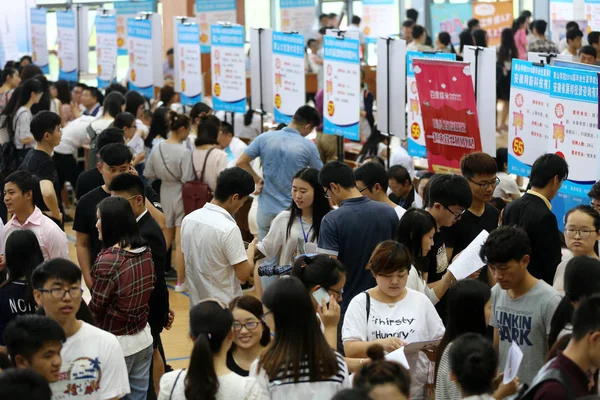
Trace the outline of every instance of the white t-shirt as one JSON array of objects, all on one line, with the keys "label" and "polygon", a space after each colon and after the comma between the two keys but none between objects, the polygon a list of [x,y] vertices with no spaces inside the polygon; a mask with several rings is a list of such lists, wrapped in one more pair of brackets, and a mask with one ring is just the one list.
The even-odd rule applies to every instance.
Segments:
[{"label": "white t-shirt", "polygon": [[[292,225],[289,236],[286,240],[287,230],[287,225],[289,221],[291,213],[289,210],[284,210],[276,216],[272,223],[267,235],[256,247],[268,260],[280,254],[278,265],[291,265],[298,246],[298,240],[304,240],[305,233],[308,237],[308,244],[314,244],[314,247],[306,250],[309,254],[316,251],[316,241],[312,241],[312,224],[303,220],[303,226],[300,225],[300,221],[297,217]],[[302,228],[305,229],[303,234]]]},{"label": "white t-shirt", "polygon": [[114,335],[83,322],[81,328],[63,344],[61,351],[62,363],[59,381],[50,384],[53,395],[52,400],[74,399],[89,400],[102,400],[122,397],[130,392],[128,373],[122,349],[117,339]]},{"label": "white t-shirt", "polygon": [[438,304],[439,300],[435,293],[432,289],[427,286],[427,284],[423,278],[419,276],[417,269],[411,265],[409,272],[407,283],[407,288],[420,292],[426,295],[431,301],[433,305]]},{"label": "white t-shirt", "polygon": [[137,131],[132,138],[131,138],[127,144],[127,145],[132,151],[133,152],[133,156],[135,157],[145,151],[145,146],[144,141]]},{"label": "white t-shirt", "polygon": [[[445,331],[444,326],[430,299],[423,294],[411,289],[407,289],[407,294],[403,299],[394,304],[388,304],[375,300],[371,295],[369,319],[367,324],[366,295],[361,293],[352,299],[345,314],[342,330],[342,342],[357,341],[368,342],[393,336],[398,338],[407,343],[441,339]],[[424,384],[426,383],[429,366],[429,361],[423,352],[405,354],[410,367],[411,383],[411,398],[416,399],[422,398]]]},{"label": "white t-shirt", "polygon": [[228,112],[219,111],[214,114],[223,121],[226,121],[233,125],[234,133],[237,138],[251,139],[255,138],[262,133],[262,128],[260,115],[255,113],[253,115],[252,121],[248,126],[244,125],[245,113],[234,113],[233,120],[232,124],[232,113]]},{"label": "white t-shirt", "polygon": [[405,210],[402,206],[398,205],[399,206],[394,207],[394,209],[398,217],[398,219],[401,219],[404,214],[406,213],[406,208]]},{"label": "white t-shirt", "polygon": [[[228,374],[218,377],[219,387],[216,397],[217,400],[255,400],[264,399],[260,395],[260,391],[257,382],[254,378],[246,377],[242,377],[232,372]],[[185,391],[185,379],[187,374],[187,370],[177,370],[164,374],[160,380],[160,391],[158,395],[158,400],[186,400]],[[172,386],[176,384],[174,391]]]},{"label": "white t-shirt", "polygon": [[500,180],[500,182],[494,191],[493,195],[494,197],[507,198],[514,194],[519,196],[520,192],[519,187],[514,179],[510,177],[510,175],[505,172],[498,172],[497,176]]},{"label": "white t-shirt", "polygon": [[390,166],[397,165],[401,165],[406,168],[409,173],[411,177],[415,177],[414,163],[413,158],[409,155],[407,150],[403,146],[399,146],[392,150],[390,161]]},{"label": "white t-shirt", "polygon": [[234,136],[228,147],[229,151],[232,153],[234,158],[232,160],[226,148],[225,151],[228,155],[228,163],[227,168],[235,167],[237,160],[244,152],[247,149],[248,145],[238,138]]},{"label": "white t-shirt", "polygon": [[140,133],[140,134],[142,138],[146,138],[148,136],[149,132],[149,127],[144,124],[140,119],[136,119],[135,124],[136,122],[136,133]]},{"label": "white t-shirt", "polygon": [[186,281],[189,290],[191,307],[206,298],[215,298],[228,304],[234,298],[242,295],[241,285],[232,266],[248,260],[240,230],[232,216],[224,209],[208,202],[204,207],[189,214],[183,219],[181,227],[181,245],[186,267]]},{"label": "white t-shirt", "polygon": [[62,132],[61,141],[59,145],[55,147],[54,152],[65,155],[71,154],[75,154],[77,150],[85,145],[89,145],[91,140],[88,134],[87,129],[90,124],[97,134],[108,128],[113,121],[110,119],[96,119],[96,117],[90,116],[80,116],[80,117],[70,122],[63,128]]}]

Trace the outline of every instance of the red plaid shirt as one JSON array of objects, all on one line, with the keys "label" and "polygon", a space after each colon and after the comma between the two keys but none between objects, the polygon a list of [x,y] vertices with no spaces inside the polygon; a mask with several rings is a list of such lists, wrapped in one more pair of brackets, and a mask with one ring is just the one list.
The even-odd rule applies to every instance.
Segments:
[{"label": "red plaid shirt", "polygon": [[110,247],[99,254],[92,269],[93,286],[91,290],[92,296],[89,307],[94,315],[98,327],[115,335],[132,335],[141,331],[147,324],[149,308],[149,300],[155,285],[155,277],[151,251],[147,248],[139,253],[130,252],[118,247]]}]

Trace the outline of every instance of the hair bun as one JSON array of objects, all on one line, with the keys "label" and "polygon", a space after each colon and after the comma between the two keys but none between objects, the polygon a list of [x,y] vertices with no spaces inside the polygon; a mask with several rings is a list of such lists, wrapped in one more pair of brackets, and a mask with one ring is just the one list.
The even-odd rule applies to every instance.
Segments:
[{"label": "hair bun", "polygon": [[375,344],[370,346],[367,350],[367,356],[373,361],[384,360],[385,356],[384,349],[381,345]]}]

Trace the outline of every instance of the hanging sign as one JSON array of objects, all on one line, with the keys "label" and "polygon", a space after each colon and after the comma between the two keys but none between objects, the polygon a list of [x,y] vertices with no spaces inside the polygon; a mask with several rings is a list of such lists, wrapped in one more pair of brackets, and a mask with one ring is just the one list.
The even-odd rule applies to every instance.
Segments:
[{"label": "hanging sign", "polygon": [[144,18],[129,19],[127,24],[129,63],[130,67],[128,77],[128,81],[131,89],[137,91],[145,97],[150,98],[154,97],[155,87],[162,87],[163,82],[162,59],[162,36],[160,14],[154,13]]},{"label": "hanging sign", "polygon": [[200,33],[198,24],[178,21],[175,21],[175,30],[176,30],[174,51],[175,59],[175,90],[180,93],[181,100],[181,104],[186,105],[193,105],[201,101],[203,83],[201,71],[200,42]]},{"label": "hanging sign", "polygon": [[105,88],[116,81],[116,67],[118,50],[117,45],[117,19],[115,15],[107,15],[97,14],[96,19],[96,34],[97,74],[98,88]]},{"label": "hanging sign", "polygon": [[211,44],[211,26],[223,23],[233,24],[237,21],[236,4],[236,0],[196,0],[196,12],[200,29],[200,33],[201,49],[202,53],[207,53],[211,52],[210,48]]},{"label": "hanging sign", "polygon": [[138,13],[149,12],[153,12],[154,0],[139,0],[137,1],[126,1],[114,2],[114,9],[117,15],[117,35],[118,55],[126,55],[128,51],[127,36],[127,22],[130,18],[134,18]]},{"label": "hanging sign", "polygon": [[394,20],[391,16],[397,13],[394,0],[363,0],[363,17],[361,22],[364,35],[367,37],[367,41],[374,43],[376,42],[378,37],[393,35],[397,30],[394,25]]},{"label": "hanging sign", "polygon": [[211,61],[212,65],[211,72],[213,89],[212,90],[213,108],[218,111],[228,111],[242,113],[246,113],[246,81],[245,64],[244,41],[244,27],[237,25],[231,26],[213,25],[211,28]]},{"label": "hanging sign", "polygon": [[275,122],[289,124],[296,110],[306,103],[305,92],[304,51],[304,37],[299,34],[291,34],[279,32],[273,32],[272,41],[272,74],[274,114]]},{"label": "hanging sign", "polygon": [[47,11],[43,8],[30,8],[31,28],[31,47],[33,64],[37,66],[42,70],[44,74],[49,74],[49,62],[47,38]]},{"label": "hanging sign", "polygon": [[306,38],[311,36],[312,30],[316,17],[316,9],[315,0],[280,0],[281,31],[286,32],[298,32]]}]

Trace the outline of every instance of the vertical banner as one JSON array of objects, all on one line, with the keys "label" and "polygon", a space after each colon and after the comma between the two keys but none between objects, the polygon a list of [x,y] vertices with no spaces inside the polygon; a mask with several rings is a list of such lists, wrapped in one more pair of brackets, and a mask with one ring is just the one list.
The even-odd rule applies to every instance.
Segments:
[{"label": "vertical banner", "polygon": [[236,6],[236,0],[196,0],[196,12],[200,29],[201,53],[207,53],[211,52],[211,26],[226,22],[233,24],[237,21]]},{"label": "vertical banner", "polygon": [[250,47],[256,51],[250,51],[251,65],[251,109],[258,110],[269,113],[274,113],[273,90],[273,74],[272,70],[273,66],[272,57],[273,52],[272,43],[273,31],[269,28],[252,28],[250,32]]},{"label": "vertical banner", "polygon": [[97,14],[95,23],[96,27],[97,74],[98,88],[105,88],[116,81],[116,71],[117,55],[118,51],[117,46],[117,19],[115,15],[103,14]]},{"label": "vertical banner", "polygon": [[551,22],[556,20],[560,20],[569,21],[574,19],[574,7],[573,0],[550,0],[550,18]]},{"label": "vertical banner", "polygon": [[397,29],[394,25],[394,20],[392,16],[395,12],[394,0],[363,0],[363,18],[362,20],[363,32],[366,37],[368,42],[372,43],[376,43],[378,37],[391,35],[397,33]]},{"label": "vertical banner", "polygon": [[496,87],[496,48],[477,48],[473,46],[466,46],[464,50],[464,61],[470,63],[474,87],[476,87],[476,95],[479,126],[483,151],[496,158],[496,100],[495,96],[489,96],[488,93],[495,93]]},{"label": "vertical banner", "polygon": [[156,13],[152,13],[147,19],[139,18],[127,20],[128,49],[130,70],[129,68],[128,82],[131,89],[137,91],[145,97],[150,98],[154,96],[155,87],[161,87],[163,83],[162,58],[162,36],[160,15]]},{"label": "vertical banner", "polygon": [[272,76],[274,112],[275,122],[289,124],[297,109],[306,103],[305,90],[304,53],[304,37],[299,34],[277,32],[273,32],[272,41]]},{"label": "vertical banner", "polygon": [[78,59],[79,57],[77,23],[76,12],[72,10],[56,10],[57,26],[57,39],[58,49],[59,73],[59,80],[64,80],[77,82],[79,75],[79,68]]},{"label": "vertical banner", "polygon": [[461,62],[433,60],[414,60],[414,69],[423,117],[423,123],[427,145],[427,157],[430,170],[437,173],[460,172],[460,160],[464,155],[482,150],[481,140],[477,114],[477,110],[469,64]]},{"label": "vertical banner", "polygon": [[47,35],[47,11],[43,8],[30,8],[31,30],[31,44],[32,58],[34,65],[38,66],[42,70],[44,74],[49,74],[49,69]]},{"label": "vertical banner", "polygon": [[551,67],[521,60],[513,59],[512,66],[508,134],[508,172],[527,177],[530,175],[531,167],[536,159],[547,151],[549,138],[549,99]]},{"label": "vertical banner", "polygon": [[588,32],[583,32],[587,34],[590,31],[596,31],[600,30],[600,0],[585,0],[584,2],[585,18],[588,22]]},{"label": "vertical banner", "polygon": [[324,133],[338,135],[355,141],[359,140],[360,95],[361,91],[360,86],[359,40],[347,37],[337,36],[324,36],[324,64],[323,62],[325,86],[323,105],[323,113],[324,117],[323,128]]},{"label": "vertical banner", "polygon": [[406,72],[406,41],[401,39],[383,38],[379,38],[377,42],[377,75],[378,129],[392,136],[396,136],[402,139],[406,138],[405,119],[405,112],[396,112],[398,108],[405,104]]},{"label": "vertical banner", "polygon": [[280,0],[281,31],[286,32],[297,32],[307,38],[311,36],[312,30],[316,20],[316,9],[315,0]]},{"label": "vertical banner", "polygon": [[500,2],[473,2],[473,18],[479,19],[481,29],[487,31],[488,37],[488,47],[500,46],[501,34],[503,29],[512,27],[513,19],[513,1],[504,1]]},{"label": "vertical banner", "polygon": [[425,134],[423,127],[423,122],[421,113],[421,109],[415,76],[413,68],[413,59],[420,59],[445,60],[451,61],[455,60],[455,54],[447,53],[436,53],[406,52],[406,80],[408,108],[407,113],[407,123],[408,151],[409,155],[419,157],[427,157]]},{"label": "vertical banner", "polygon": [[10,10],[10,18],[15,20],[17,43],[17,47],[20,54],[32,54],[33,50],[31,46],[32,25],[31,16],[31,9],[36,8],[36,0],[21,0],[15,4],[10,4],[13,6]]},{"label": "vertical banner", "polygon": [[451,40],[454,46],[459,45],[459,35],[467,26],[467,21],[473,17],[473,6],[469,3],[445,3],[441,4],[430,4],[431,34],[432,38],[436,38],[441,31],[448,32],[451,36]]},{"label": "vertical banner", "polygon": [[242,113],[246,113],[246,80],[245,65],[244,42],[244,27],[239,25],[228,26],[213,25],[210,32],[211,40],[211,60],[212,66],[211,71],[213,88],[212,89],[213,108],[217,111],[228,111]]},{"label": "vertical banner", "polygon": [[200,33],[198,24],[194,23],[182,22],[176,19],[174,23],[175,29],[175,44],[174,48],[175,62],[175,90],[180,93],[181,105],[193,105],[201,101],[202,96],[203,82],[201,71],[200,42]]},{"label": "vertical banner", "polygon": [[4,66],[7,60],[19,60],[19,53],[17,35],[19,23],[9,11],[13,5],[11,0],[0,0],[0,20],[0,66]]},{"label": "vertical banner", "polygon": [[153,0],[138,0],[136,1],[126,1],[114,2],[114,9],[117,15],[117,35],[118,55],[126,55],[128,51],[127,36],[127,23],[128,19],[133,18],[140,12],[153,12],[154,2]]}]

